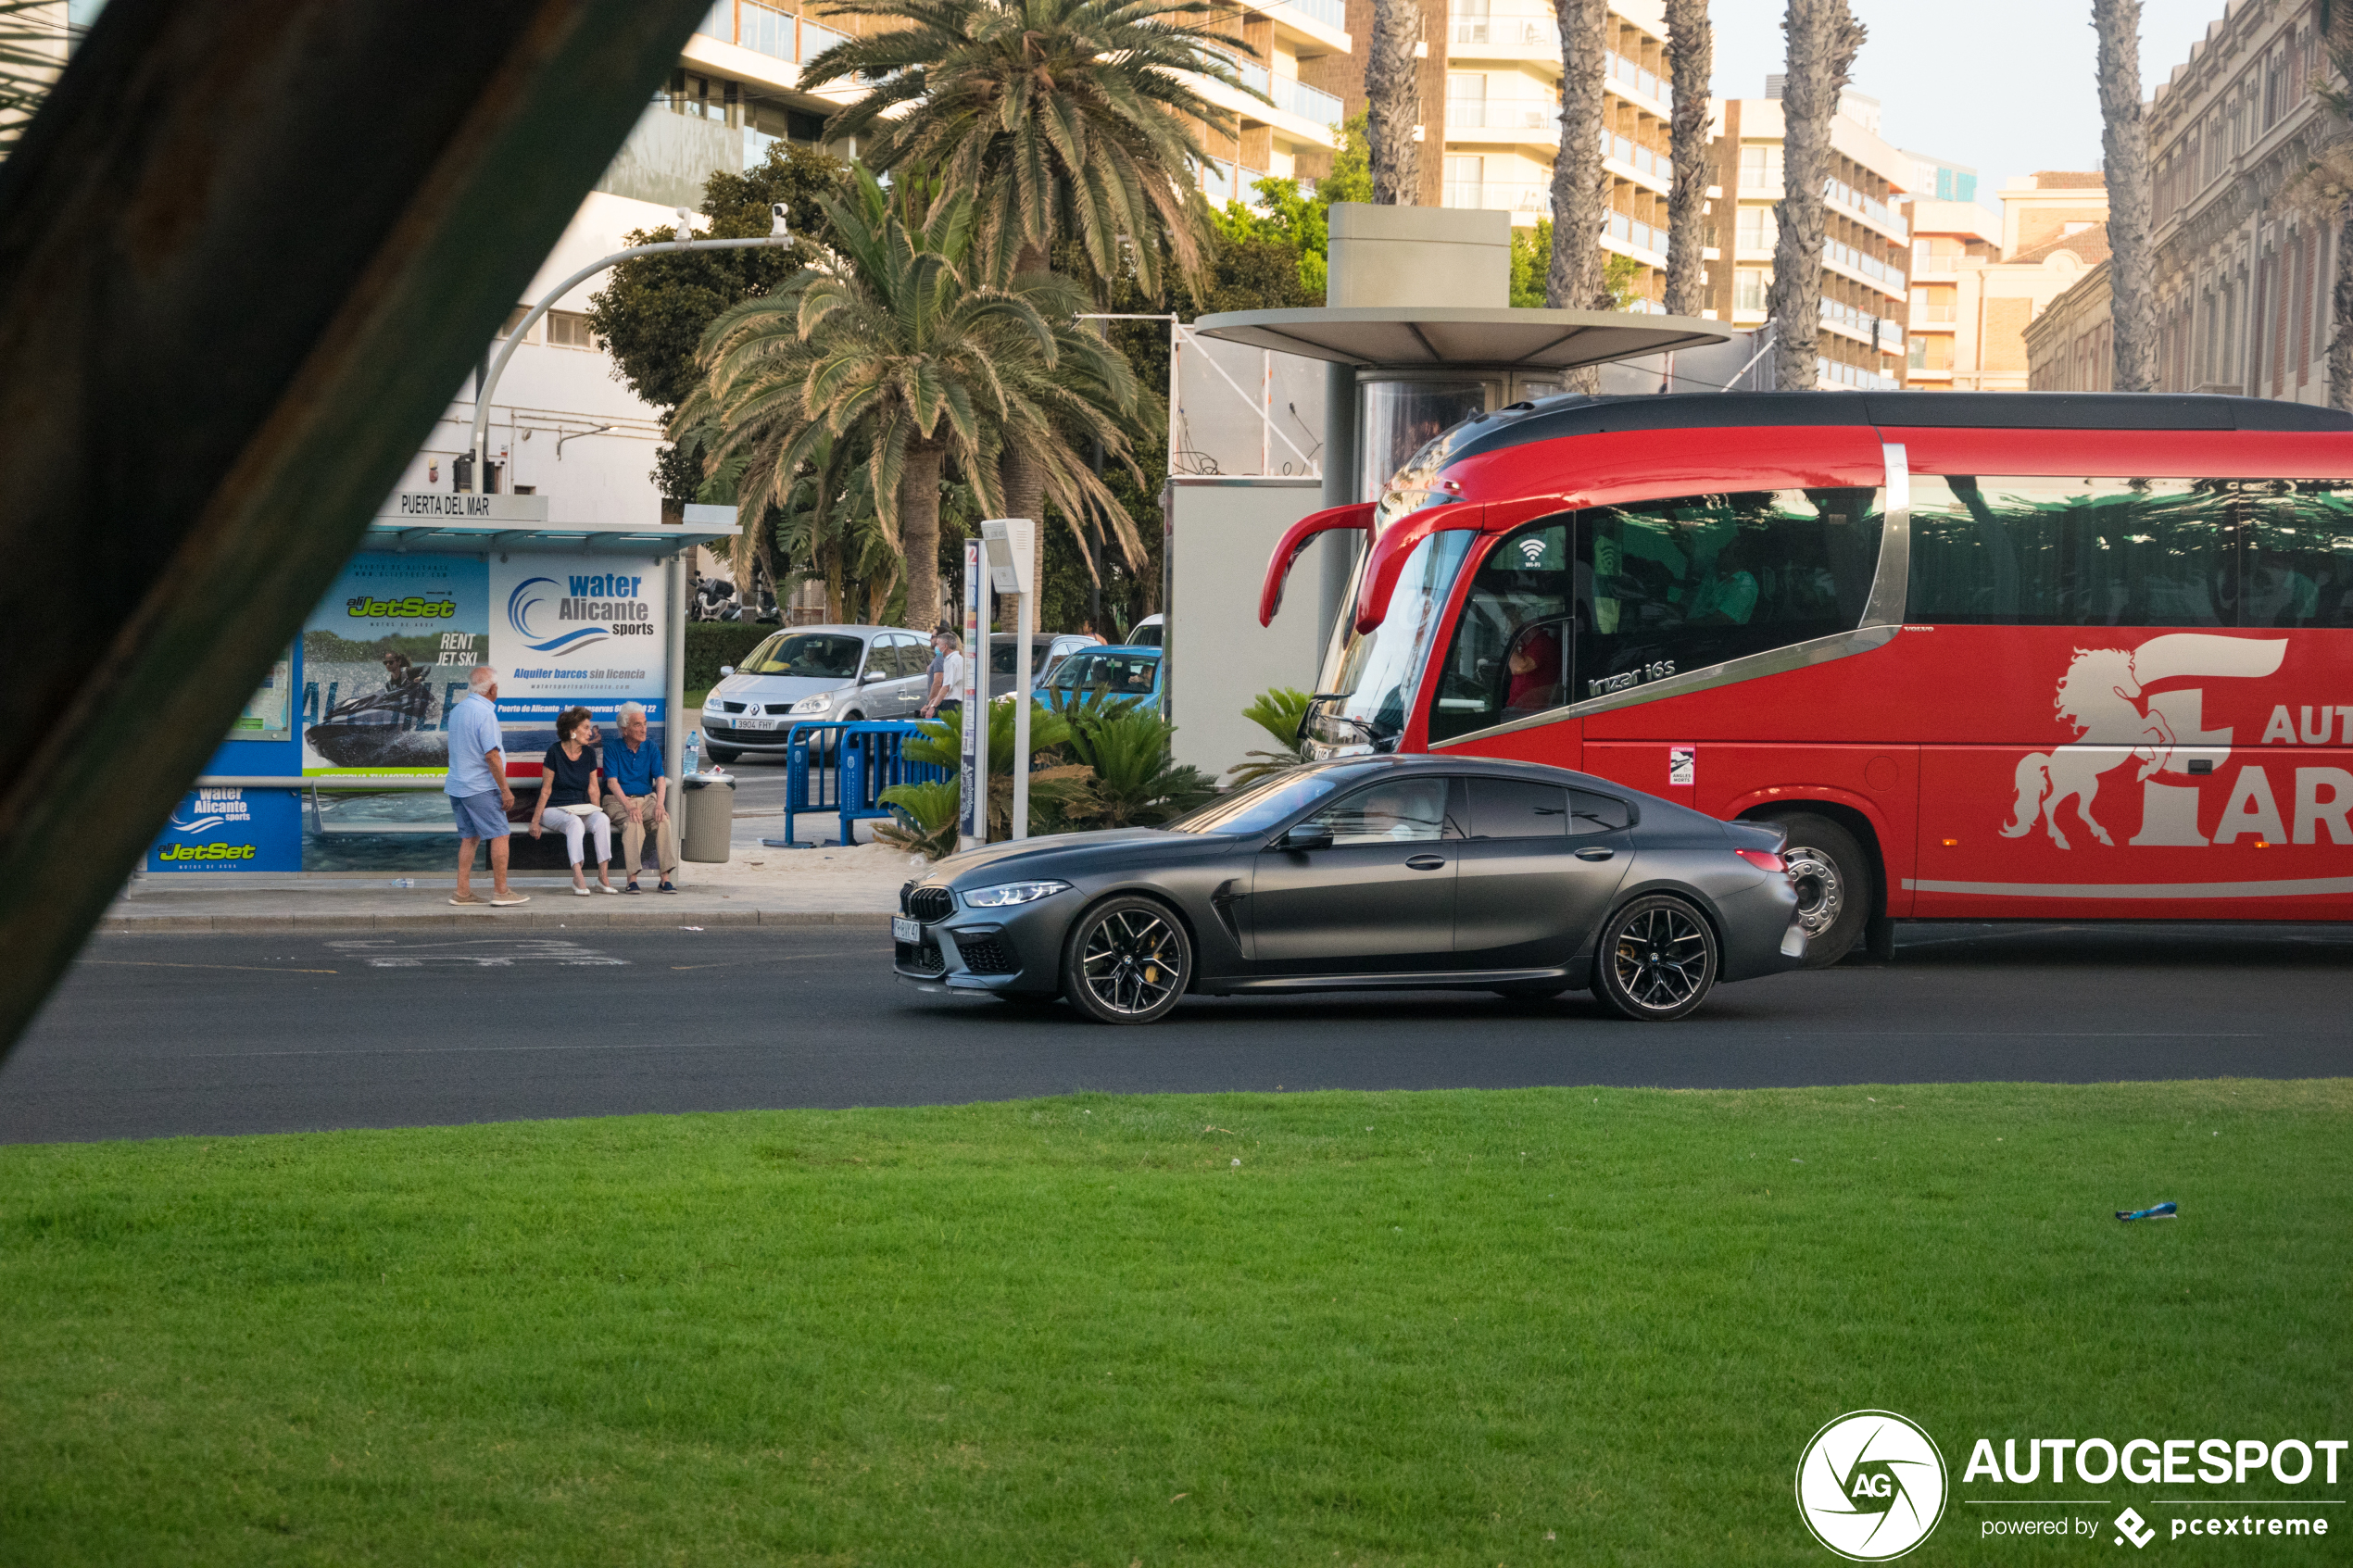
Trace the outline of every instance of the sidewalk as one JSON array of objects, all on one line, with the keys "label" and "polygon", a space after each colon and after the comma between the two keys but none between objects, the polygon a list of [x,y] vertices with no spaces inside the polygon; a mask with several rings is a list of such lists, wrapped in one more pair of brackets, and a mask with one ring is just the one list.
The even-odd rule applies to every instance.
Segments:
[{"label": "sidewalk", "polygon": [[[157,874],[132,879],[97,925],[105,932],[235,931],[476,925],[483,922],[520,928],[885,925],[897,909],[899,887],[922,874],[928,863],[876,844],[778,850],[761,846],[760,836],[781,832],[781,816],[737,818],[728,863],[682,865],[675,896],[658,894],[653,873],[641,874],[642,893],[575,897],[567,878],[539,874],[511,879],[531,902],[509,908],[453,907],[454,872],[337,875]],[[487,897],[491,884],[486,872],[477,872],[472,884],[476,897]],[[395,885],[400,875],[413,875],[412,888]]]}]

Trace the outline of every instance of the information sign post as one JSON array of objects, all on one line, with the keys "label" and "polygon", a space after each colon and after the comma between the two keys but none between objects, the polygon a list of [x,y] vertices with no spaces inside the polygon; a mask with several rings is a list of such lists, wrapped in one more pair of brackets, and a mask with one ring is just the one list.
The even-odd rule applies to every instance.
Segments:
[{"label": "information sign post", "polygon": [[987,842],[987,666],[986,628],[988,619],[988,588],[982,540],[966,540],[963,582],[963,616],[964,683],[962,694],[963,736],[960,773],[959,850],[975,848]]},{"label": "information sign post", "polygon": [[1015,705],[1012,768],[1012,839],[1026,838],[1030,754],[1030,688],[1035,595],[1032,583],[1035,523],[1027,519],[984,520],[981,537],[988,558],[991,588],[1000,596],[1015,596],[1015,668],[1012,691]]}]

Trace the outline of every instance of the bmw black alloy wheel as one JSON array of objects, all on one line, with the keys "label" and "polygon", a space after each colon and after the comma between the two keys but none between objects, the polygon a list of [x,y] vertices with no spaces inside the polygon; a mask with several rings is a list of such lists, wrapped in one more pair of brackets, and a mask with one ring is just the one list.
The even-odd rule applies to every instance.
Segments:
[{"label": "bmw black alloy wheel", "polygon": [[1649,896],[1636,900],[1612,917],[1596,954],[1596,994],[1615,1012],[1628,1019],[1660,1022],[1682,1018],[1697,1008],[1716,982],[1718,948],[1712,930],[1692,906],[1669,896]]},{"label": "bmw black alloy wheel", "polygon": [[1075,924],[1065,945],[1064,995],[1074,1006],[1101,1022],[1140,1023],[1157,1022],[1174,1009],[1190,981],[1190,944],[1181,924],[1164,906],[1145,897],[1120,897],[1091,909]]}]

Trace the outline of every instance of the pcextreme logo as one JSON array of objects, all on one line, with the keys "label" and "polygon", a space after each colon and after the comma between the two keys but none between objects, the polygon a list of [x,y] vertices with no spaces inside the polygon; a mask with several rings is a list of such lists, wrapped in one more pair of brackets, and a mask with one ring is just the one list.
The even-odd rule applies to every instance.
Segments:
[{"label": "pcextreme logo", "polygon": [[1794,1489],[1802,1518],[1818,1541],[1836,1555],[1856,1562],[1883,1562],[1902,1556],[1925,1539],[1939,1522],[1947,1500],[1947,1473],[1940,1451],[1926,1432],[1900,1413],[1868,1409],[1841,1415],[1818,1430],[1806,1446],[1797,1468]]}]

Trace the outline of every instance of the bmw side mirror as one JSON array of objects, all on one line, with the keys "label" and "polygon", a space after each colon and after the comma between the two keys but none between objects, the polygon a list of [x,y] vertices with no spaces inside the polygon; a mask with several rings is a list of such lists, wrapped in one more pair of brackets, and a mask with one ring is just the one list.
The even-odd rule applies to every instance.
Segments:
[{"label": "bmw side mirror", "polygon": [[1333,845],[1333,832],[1327,822],[1311,821],[1296,824],[1284,834],[1280,847],[1295,852],[1328,848]]}]

